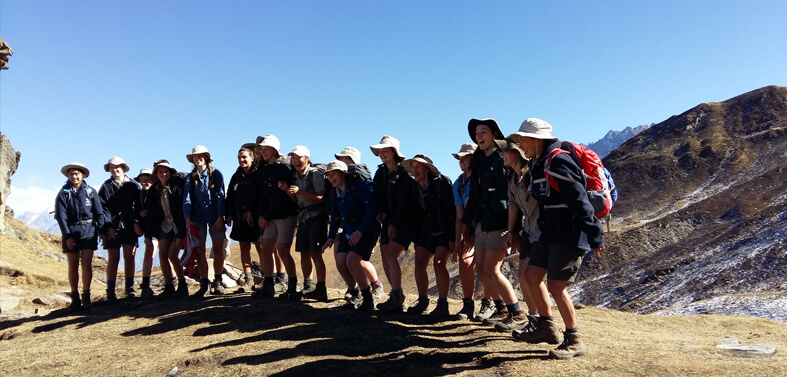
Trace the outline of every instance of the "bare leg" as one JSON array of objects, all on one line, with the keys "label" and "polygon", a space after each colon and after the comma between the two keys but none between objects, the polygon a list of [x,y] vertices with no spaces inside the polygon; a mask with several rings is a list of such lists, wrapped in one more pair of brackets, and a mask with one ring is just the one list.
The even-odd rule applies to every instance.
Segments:
[{"label": "bare leg", "polygon": [[391,289],[402,289],[401,265],[399,265],[398,258],[404,250],[404,246],[392,241],[390,241],[382,251],[382,256],[385,263],[386,276],[391,286]]},{"label": "bare leg", "polygon": [[82,281],[83,288],[83,292],[87,292],[90,291],[91,284],[92,280],[93,272],[92,268],[93,250],[83,249],[81,252]]},{"label": "bare leg", "polygon": [[363,258],[359,255],[351,252],[346,254],[346,266],[352,275],[358,285],[359,289],[364,290],[369,288],[369,283],[366,277],[365,271],[362,266]]},{"label": "bare leg", "polygon": [[[173,242],[170,240],[165,239],[161,239],[158,243],[159,249],[159,256],[161,269],[166,283],[169,283],[172,279],[174,266],[170,266],[169,250],[170,246]],[[179,265],[181,263],[178,261],[175,262]]]},{"label": "bare leg", "polygon": [[445,247],[437,247],[434,257],[433,266],[435,272],[435,276],[438,289],[438,296],[441,298],[447,298],[450,283],[450,279],[447,267],[447,262],[451,252],[449,248]]},{"label": "bare leg", "polygon": [[543,280],[546,275],[547,270],[543,268],[530,265],[529,264],[524,275],[528,286],[533,295],[534,301],[539,314],[539,315],[543,317],[552,315],[550,302],[546,290],[539,289],[539,285],[543,284]]},{"label": "bare leg", "polygon": [[470,249],[467,253],[461,254],[459,262],[459,274],[464,298],[472,298],[475,287],[475,275],[473,270],[475,266],[474,255],[474,249]]},{"label": "bare leg", "polygon": [[576,328],[577,325],[573,303],[566,289],[567,281],[547,279],[547,289],[554,299],[565,325],[565,329]]},{"label": "bare leg", "polygon": [[414,275],[419,296],[427,296],[429,279],[427,270],[429,263],[433,256],[426,248],[420,247],[416,247],[415,252],[415,266]]},{"label": "bare leg", "polygon": [[117,272],[119,264],[120,253],[120,249],[107,249],[108,257],[106,272],[106,280],[108,281],[117,279]]},{"label": "bare leg", "polygon": [[132,245],[122,245],[124,262],[124,275],[126,278],[133,277],[135,273],[135,258],[136,246]]},{"label": "bare leg", "polygon": [[506,251],[487,250],[485,257],[485,268],[487,268],[487,273],[491,282],[494,286],[497,293],[504,301],[508,305],[518,302],[518,300],[512,287],[509,281],[501,272],[501,265],[506,256]]},{"label": "bare leg", "polygon": [[65,253],[67,257],[68,263],[68,279],[70,288],[72,293],[78,293],[79,277],[80,256],[80,252],[73,253]]},{"label": "bare leg", "polygon": [[347,257],[348,253],[340,253],[336,252],[337,246],[334,246],[334,255],[336,263],[337,269],[347,285],[348,289],[352,289],[356,287],[356,282],[353,276],[347,266]]}]

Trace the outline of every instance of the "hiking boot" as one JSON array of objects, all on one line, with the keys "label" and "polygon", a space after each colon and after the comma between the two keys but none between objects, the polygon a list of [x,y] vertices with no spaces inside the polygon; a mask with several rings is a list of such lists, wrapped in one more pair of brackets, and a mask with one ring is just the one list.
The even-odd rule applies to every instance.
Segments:
[{"label": "hiking boot", "polygon": [[292,288],[281,294],[277,297],[283,300],[298,301],[300,301],[303,295],[302,292],[300,292],[296,291],[295,286],[293,284]]},{"label": "hiking boot", "polygon": [[348,288],[345,293],[343,299],[348,302],[354,297],[356,288]]},{"label": "hiking boot", "polygon": [[91,308],[92,305],[91,300],[90,292],[83,292],[81,298],[82,304],[82,308],[86,310]]},{"label": "hiking boot", "polygon": [[483,325],[491,326],[504,321],[509,317],[509,312],[506,306],[503,305],[496,308],[495,312],[489,317],[481,321]]},{"label": "hiking boot", "polygon": [[157,299],[162,300],[171,299],[175,297],[176,292],[173,284],[165,284],[164,291],[158,295]]},{"label": "hiking boot", "polygon": [[377,309],[383,311],[391,313],[401,313],[405,311],[406,303],[406,299],[405,295],[401,294],[390,294],[389,299],[385,302],[377,305]]},{"label": "hiking boot", "polygon": [[376,302],[382,301],[384,299],[385,295],[384,289],[382,284],[380,283],[373,283],[370,285],[372,296]]},{"label": "hiking boot", "polygon": [[149,300],[153,299],[154,295],[154,291],[148,286],[141,286],[141,298],[144,300]]},{"label": "hiking boot", "polygon": [[493,301],[485,298],[481,302],[481,306],[478,313],[473,319],[474,321],[481,322],[494,314],[496,309]]},{"label": "hiking boot", "polygon": [[252,293],[251,297],[255,299],[271,298],[275,296],[274,283],[273,278],[265,278],[263,281],[262,286],[256,290]]},{"label": "hiking boot", "polygon": [[428,307],[430,302],[428,298],[419,297],[418,301],[417,301],[416,305],[412,306],[407,309],[407,313],[410,314],[417,314],[419,315],[424,313]]},{"label": "hiking boot", "polygon": [[494,325],[496,332],[511,332],[515,329],[519,329],[523,328],[528,324],[530,319],[524,310],[521,309],[511,313],[505,320]]},{"label": "hiking boot", "polygon": [[342,306],[342,308],[355,310],[360,306],[363,300],[362,294],[360,290],[356,288],[347,292],[351,295],[349,300],[347,300],[347,303]]},{"label": "hiking boot", "polygon": [[539,319],[532,330],[514,333],[517,339],[533,344],[545,342],[549,344],[556,344],[560,343],[560,333],[556,323],[552,320]]},{"label": "hiking boot", "polygon": [[464,298],[463,301],[463,306],[461,310],[457,313],[456,317],[461,320],[465,320],[474,318],[474,301],[470,298]]},{"label": "hiking boot", "polygon": [[539,315],[533,315],[527,314],[528,321],[524,325],[517,327],[512,328],[512,335],[515,339],[519,339],[519,334],[525,332],[534,331],[536,327],[539,320]]},{"label": "hiking boot", "polygon": [[278,277],[274,277],[274,291],[276,294],[280,294],[286,292],[288,288],[288,286],[287,281]]},{"label": "hiking boot", "polygon": [[372,295],[371,291],[369,287],[361,291],[360,299],[361,301],[357,307],[357,311],[363,313],[367,313],[373,311],[375,307],[374,299]]},{"label": "hiking boot", "polygon": [[218,279],[217,279],[212,282],[212,294],[215,295],[224,295],[226,292],[225,288],[222,282]]},{"label": "hiking boot", "polygon": [[324,283],[318,283],[314,290],[303,295],[303,297],[309,299],[324,302],[328,301],[327,289]]},{"label": "hiking boot", "polygon": [[82,310],[82,304],[80,298],[79,293],[71,293],[70,295],[71,299],[71,303],[68,307],[68,312],[77,312],[81,310]]},{"label": "hiking boot", "polygon": [[250,290],[250,285],[248,281],[246,280],[244,280],[238,287],[235,293],[244,293]]},{"label": "hiking boot", "polygon": [[107,303],[113,304],[114,303],[118,300],[117,299],[116,293],[114,289],[107,289],[106,294],[106,299]]},{"label": "hiking boot", "polygon": [[438,300],[437,305],[429,314],[431,318],[439,319],[443,319],[448,318],[450,314],[447,301],[443,302]]},{"label": "hiking boot", "polygon": [[315,290],[315,286],[312,282],[308,282],[304,281],[303,287],[301,293],[304,295],[311,292]]},{"label": "hiking boot", "polygon": [[574,357],[583,355],[586,353],[586,349],[580,333],[569,333],[567,330],[564,334],[564,341],[555,349],[550,351],[549,354],[550,358],[557,359],[569,359]]},{"label": "hiking boot", "polygon": [[[174,295],[173,298],[182,298],[187,297],[189,296],[188,287],[187,283],[183,280],[179,280],[177,290]],[[207,290],[207,285],[206,288]]]},{"label": "hiking boot", "polygon": [[127,298],[136,298],[137,296],[137,294],[133,286],[129,286],[125,288],[125,294]]}]

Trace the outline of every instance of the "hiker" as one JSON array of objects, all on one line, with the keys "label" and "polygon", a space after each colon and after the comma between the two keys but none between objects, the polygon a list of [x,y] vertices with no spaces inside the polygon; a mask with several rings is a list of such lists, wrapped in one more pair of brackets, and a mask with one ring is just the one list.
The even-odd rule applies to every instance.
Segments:
[{"label": "hiker", "polygon": [[471,168],[474,173],[470,179],[471,184],[470,195],[463,216],[463,237],[468,238],[470,225],[475,220],[476,226],[474,239],[476,268],[483,285],[484,291],[493,299],[494,311],[487,300],[482,300],[482,306],[475,318],[485,324],[492,325],[508,318],[509,314],[524,315],[520,309],[517,298],[510,283],[500,270],[503,261],[507,254],[505,243],[506,233],[508,224],[507,193],[509,173],[503,165],[501,150],[505,145],[504,138],[495,119],[471,119],[468,124],[468,131],[471,138],[478,146],[471,162]]},{"label": "hiker", "polygon": [[121,246],[123,251],[125,286],[125,295],[130,298],[136,297],[136,292],[133,287],[135,268],[135,252],[138,245],[138,237],[134,231],[134,204],[140,189],[139,184],[125,174],[130,169],[121,157],[113,156],[104,166],[104,170],[111,175],[98,190],[107,221],[100,237],[104,248],[108,254],[106,273],[107,288],[106,293],[107,301],[113,304],[117,299],[115,290]]},{"label": "hiker", "polygon": [[[210,283],[214,295],[222,295],[226,293],[222,280],[225,259],[224,248],[224,240],[226,239],[224,218],[225,210],[225,193],[224,182],[222,173],[211,165],[213,161],[207,147],[199,145],[192,148],[192,152],[185,157],[194,167],[191,173],[187,175],[184,184],[183,211],[187,229],[197,228],[199,238],[196,258],[200,279],[200,289],[194,293],[194,298],[203,298],[208,291]],[[212,243],[214,279],[211,285],[208,277],[209,273],[206,252],[206,240],[209,233]]]},{"label": "hiker", "polygon": [[[158,239],[160,265],[165,282],[164,291],[158,295],[159,299],[179,298],[188,296],[188,288],[178,255],[187,231],[183,208],[183,199],[184,181],[166,159],[161,159],[154,162],[153,172],[154,184],[148,191],[146,227],[145,232],[146,236]],[[173,269],[178,281],[178,286],[176,292],[173,282]]]},{"label": "hiker", "polygon": [[[368,181],[372,179],[371,173],[367,165],[361,162],[361,152],[357,149],[351,146],[347,146],[334,155],[336,159],[345,163],[348,167],[348,173],[356,173],[363,179]],[[383,286],[372,263],[368,261],[363,261],[362,265],[371,284],[371,288],[372,294],[376,301],[382,300],[385,294]],[[350,300],[352,296],[349,295],[344,298]]]},{"label": "hiker", "polygon": [[418,228],[417,232],[418,236],[415,242],[415,279],[419,296],[417,304],[408,309],[408,313],[421,314],[426,311],[429,304],[428,294],[429,280],[427,269],[429,262],[433,259],[433,265],[438,294],[437,306],[429,315],[434,318],[443,319],[450,315],[447,298],[450,282],[447,263],[451,250],[454,246],[456,211],[454,204],[452,185],[450,179],[440,173],[428,156],[421,154],[417,154],[411,159],[403,161],[402,165],[413,177],[413,190],[416,194],[416,213]]},{"label": "hiker", "polygon": [[[281,292],[280,288],[286,288],[286,277],[284,263],[281,258],[277,249],[274,248],[273,255],[273,260],[274,266],[273,268],[275,292]],[[262,156],[262,143],[266,136],[257,136],[255,147],[255,161],[257,161],[257,184],[259,188],[265,185],[267,170],[260,168],[267,164],[267,162]],[[264,229],[260,229],[260,236],[257,245],[258,254],[261,262],[263,259],[263,255],[262,244]]]},{"label": "hiker", "polygon": [[[297,227],[295,247],[295,251],[301,253],[301,264],[304,280],[303,290],[306,298],[327,302],[326,271],[322,248],[327,238],[328,213],[324,201],[324,195],[326,190],[324,176],[322,172],[313,166],[310,159],[310,152],[306,146],[298,145],[287,155],[291,157],[291,163],[295,171],[293,184],[288,187],[287,194],[298,204]],[[316,271],[317,281],[316,286],[312,286],[312,261]]]},{"label": "hiker", "polygon": [[260,230],[258,226],[258,200],[259,194],[256,182],[256,171],[258,164],[255,159],[254,146],[243,145],[240,149],[237,156],[239,166],[229,181],[225,204],[225,224],[232,227],[230,238],[239,242],[242,267],[244,272],[243,279],[240,283],[236,293],[243,293],[249,290],[253,280],[251,269],[251,244],[259,245]]},{"label": "hiker", "polygon": [[273,135],[266,135],[259,144],[262,156],[266,163],[261,168],[262,184],[260,188],[259,212],[258,225],[263,231],[262,242],[263,258],[261,262],[265,275],[262,288],[254,293],[253,297],[258,298],[274,297],[275,293],[274,286],[274,251],[278,252],[289,278],[287,282],[287,291],[280,294],[281,299],[300,300],[301,294],[297,290],[297,273],[294,260],[290,253],[290,249],[293,241],[297,218],[298,208],[297,204],[290,199],[286,190],[292,183],[294,174],[291,166],[281,154],[280,149],[280,143],[277,137]]},{"label": "hiker", "polygon": [[353,298],[345,307],[354,308],[361,312],[371,312],[375,306],[374,300],[366,274],[362,265],[364,260],[368,262],[380,233],[380,225],[375,221],[376,209],[374,197],[367,181],[357,179],[348,173],[347,165],[340,161],[334,160],[327,165],[325,174],[333,187],[329,196],[330,214],[330,226],[328,238],[323,247],[323,251],[328,248],[334,247],[337,269],[344,280]]},{"label": "hiker", "polygon": [[[506,237],[506,246],[519,252],[518,278],[522,295],[528,310],[526,316],[511,315],[505,320],[495,325],[495,329],[500,332],[510,332],[514,330],[522,330],[528,325],[532,328],[538,320],[538,311],[532,294],[526,280],[525,274],[530,258],[530,250],[540,237],[541,233],[538,227],[538,216],[539,212],[538,203],[534,197],[528,193],[528,187],[530,182],[529,161],[516,142],[509,138],[503,150],[502,155],[505,166],[511,170],[508,186],[508,231]],[[537,287],[546,295],[546,285],[542,283]]]},{"label": "hiker", "polygon": [[399,140],[386,134],[379,143],[370,147],[373,153],[380,158],[381,162],[373,178],[373,187],[377,211],[377,221],[383,225],[380,236],[380,246],[384,271],[391,286],[388,300],[379,306],[380,310],[391,312],[402,312],[407,304],[406,298],[403,292],[401,270],[398,259],[401,254],[415,238],[415,232],[413,218],[412,178],[400,164],[406,158],[399,150]]},{"label": "hiker", "polygon": [[148,300],[153,298],[154,293],[150,286],[150,280],[155,252],[158,243],[157,240],[144,234],[144,230],[146,227],[148,193],[154,182],[152,175],[153,170],[149,168],[143,168],[135,178],[140,186],[140,190],[135,199],[134,209],[135,214],[134,225],[134,231],[137,236],[144,236],[144,241],[145,249],[143,258],[142,281],[140,285],[140,295],[142,299]]},{"label": "hiker", "polygon": [[[465,207],[469,198],[470,188],[470,178],[472,173],[471,164],[473,153],[477,150],[477,145],[472,143],[464,143],[460,148],[459,152],[452,154],[459,162],[461,173],[453,183],[453,192],[456,215],[454,247],[452,251],[452,261],[459,264],[458,268],[463,297],[463,307],[457,314],[458,319],[473,319],[475,308],[473,296],[475,285],[474,241],[473,237],[476,225],[474,221],[470,222],[468,236],[464,235],[462,231],[462,219]],[[485,291],[484,302],[491,303],[491,296]]]},{"label": "hiker", "polygon": [[[55,218],[58,224],[62,237],[62,250],[66,254],[68,263],[68,278],[71,291],[70,295],[72,300],[69,306],[70,312],[89,308],[91,304],[90,288],[92,280],[92,263],[93,253],[97,249],[99,229],[103,228],[106,220],[101,201],[97,196],[94,189],[83,180],[89,176],[89,169],[82,164],[75,161],[62,167],[60,172],[69,179],[61,188],[56,198],[55,207]],[[81,301],[78,289],[80,263],[82,268],[82,292]]]},{"label": "hiker", "polygon": [[546,275],[547,289],[555,301],[566,328],[562,343],[548,354],[553,358],[566,359],[585,354],[586,348],[578,329],[573,303],[566,289],[567,283],[578,271],[583,255],[592,250],[597,256],[604,247],[603,227],[594,214],[594,210],[588,199],[583,172],[569,153],[560,153],[560,142],[552,134],[552,125],[540,119],[530,118],[523,122],[518,131],[509,137],[517,141],[526,158],[530,158],[531,190],[539,204],[540,243],[543,247],[531,248],[530,260],[525,272],[525,278],[534,298],[540,316],[535,328],[520,332],[514,332],[514,336],[529,343],[560,343],[560,333],[551,313],[549,298],[539,287]]}]

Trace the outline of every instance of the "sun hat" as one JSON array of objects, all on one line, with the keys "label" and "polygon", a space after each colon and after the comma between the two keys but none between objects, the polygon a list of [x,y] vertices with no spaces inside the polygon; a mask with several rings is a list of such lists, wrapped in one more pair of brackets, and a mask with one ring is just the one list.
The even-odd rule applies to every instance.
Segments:
[{"label": "sun hat", "polygon": [[153,169],[149,168],[143,168],[141,169],[140,169],[139,173],[135,178],[136,181],[139,181],[141,177],[141,176],[145,175],[152,176],[153,172]]},{"label": "sun hat", "polygon": [[379,155],[378,153],[380,149],[387,148],[393,148],[396,153],[400,158],[404,159],[406,157],[399,151],[400,141],[392,136],[384,135],[381,140],[379,144],[374,145],[370,146],[370,148],[375,156]]},{"label": "sun hat", "polygon": [[347,146],[340,152],[335,154],[335,158],[339,158],[342,156],[350,157],[355,164],[359,164],[361,160],[361,152],[357,149],[351,146]]},{"label": "sun hat", "polygon": [[281,155],[280,148],[280,142],[278,138],[276,136],[272,135],[265,135],[262,140],[258,143],[258,145],[263,146],[267,146],[271,147],[275,149],[278,155]]},{"label": "sun hat", "polygon": [[348,168],[346,164],[343,162],[338,160],[334,160],[327,164],[325,173],[329,173],[328,172],[337,170],[346,173],[348,172]]},{"label": "sun hat", "polygon": [[206,147],[202,145],[198,145],[192,148],[192,153],[186,155],[187,160],[191,163],[193,163],[193,156],[200,154],[207,154],[208,156],[207,160],[210,162],[213,162],[213,158],[212,160],[210,153]]},{"label": "sun hat", "polygon": [[155,175],[156,170],[160,167],[166,167],[170,169],[171,173],[171,174],[175,174],[177,171],[176,169],[172,167],[166,159],[162,159],[155,161],[152,170],[152,175]]},{"label": "sun hat", "polygon": [[129,171],[129,167],[128,166],[122,158],[117,156],[112,156],[104,166],[104,168],[105,172],[109,172],[109,165],[122,166],[124,172],[128,172]]},{"label": "sun hat", "polygon": [[81,171],[83,174],[83,178],[87,178],[89,175],[89,169],[84,165],[78,162],[71,162],[61,168],[61,172],[64,176],[68,177],[68,171],[72,169],[76,169]]},{"label": "sun hat", "polygon": [[519,153],[519,154],[526,162],[528,159],[525,155],[524,151],[520,148],[518,142],[513,140],[512,138],[509,138],[505,139],[505,146],[501,149],[504,151],[508,151],[513,150]]},{"label": "sun hat", "polygon": [[306,157],[310,158],[310,152],[308,148],[302,145],[298,145],[293,148],[291,152],[288,153],[288,156],[295,155],[301,157],[305,156]]},{"label": "sun hat", "polygon": [[256,144],[260,144],[265,138],[265,136],[257,136],[255,143]]},{"label": "sun hat", "polygon": [[502,133],[499,126],[495,120],[491,118],[477,119],[474,118],[469,121],[468,126],[468,131],[472,141],[477,144],[476,136],[475,136],[477,125],[485,125],[489,127],[493,134],[499,135],[494,138],[497,139],[502,140],[505,138]]},{"label": "sun hat", "polygon": [[465,156],[473,154],[476,150],[477,149],[477,145],[472,143],[464,143],[460,148],[460,149],[458,153],[456,153],[451,154],[458,160]]},{"label": "sun hat", "polygon": [[435,176],[439,176],[439,171],[434,165],[432,159],[427,156],[423,154],[416,154],[413,158],[409,159],[403,161],[402,164],[408,173],[412,173],[411,170],[412,164],[414,161],[418,162],[427,166],[431,173]]},{"label": "sun hat", "polygon": [[553,127],[545,121],[537,118],[527,118],[521,125],[518,131],[508,136],[515,141],[518,142],[521,137],[531,137],[537,139],[546,139],[544,140],[559,139],[556,137],[552,136],[552,131]]}]

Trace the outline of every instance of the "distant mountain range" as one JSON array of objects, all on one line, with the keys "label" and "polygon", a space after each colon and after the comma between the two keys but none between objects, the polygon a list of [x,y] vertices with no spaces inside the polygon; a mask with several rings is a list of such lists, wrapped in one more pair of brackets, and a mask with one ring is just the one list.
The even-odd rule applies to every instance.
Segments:
[{"label": "distant mountain range", "polygon": [[49,208],[41,213],[26,212],[16,218],[18,220],[24,223],[31,228],[55,234],[60,236],[60,231],[53,214],[54,208]]},{"label": "distant mountain range", "polygon": [[649,125],[641,125],[633,128],[631,127],[627,127],[621,131],[610,130],[603,138],[595,142],[590,143],[586,146],[597,153],[602,159],[625,142],[641,132],[650,128],[653,124]]}]

